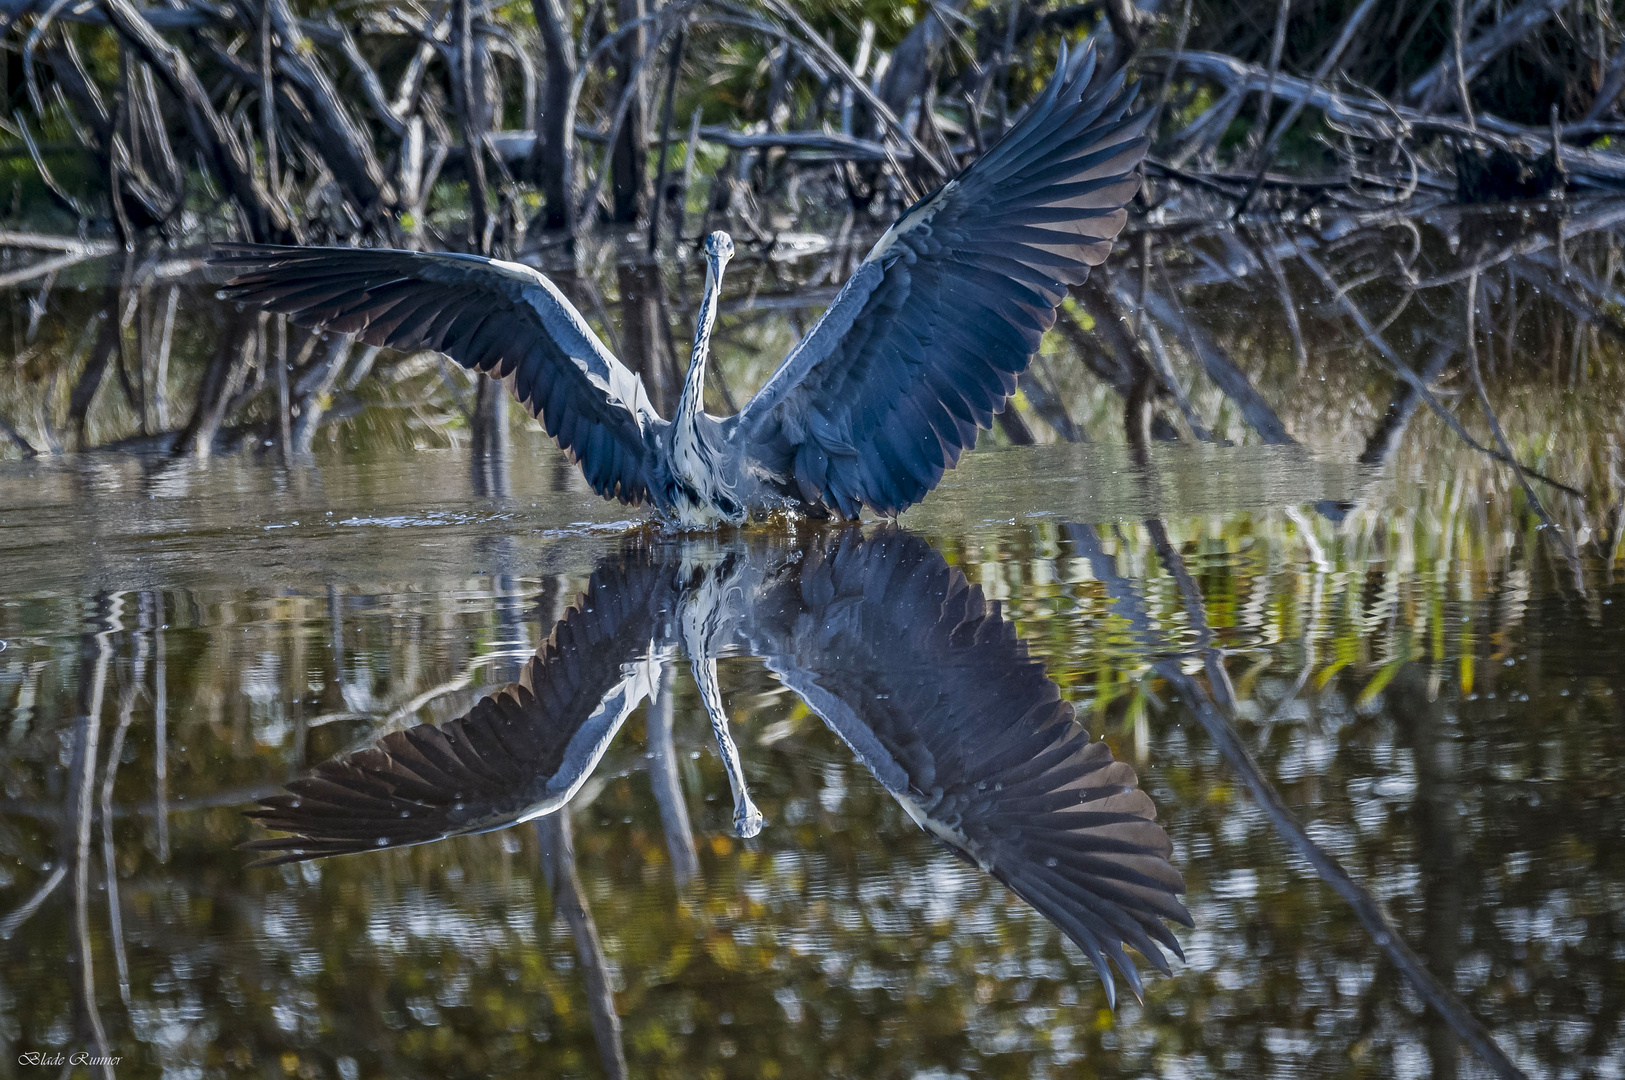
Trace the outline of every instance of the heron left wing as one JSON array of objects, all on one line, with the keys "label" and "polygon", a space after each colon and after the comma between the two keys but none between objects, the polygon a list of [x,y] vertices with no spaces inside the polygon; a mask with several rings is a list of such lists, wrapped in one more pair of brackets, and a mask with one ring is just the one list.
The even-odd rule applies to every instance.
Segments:
[{"label": "heron left wing", "polygon": [[666,425],[654,410],[641,381],[605,348],[577,310],[546,277],[528,266],[470,255],[380,249],[224,245],[212,262],[236,271],[222,291],[226,297],[288,314],[299,324],[353,333],[372,345],[401,349],[429,349],[442,352],[463,366],[506,381],[515,397],[578,464],[596,493],[636,506],[649,498],[653,463],[646,434]]},{"label": "heron left wing", "polygon": [[247,812],[267,828],[291,834],[248,841],[242,847],[270,854],[251,865],[267,865],[434,841],[452,835],[490,831],[554,811],[571,797],[594,768],[625,719],[650,692],[659,675],[650,646],[669,574],[641,559],[596,572],[588,590],[557,624],[549,638],[522,670],[519,681],[479,701],[467,715],[442,725],[426,724],[384,735],[374,746],[325,762]]},{"label": "heron left wing", "polygon": [[1139,996],[1141,978],[1122,947],[1129,944],[1165,973],[1164,948],[1183,956],[1163,918],[1190,925],[1190,916],[1176,898],[1184,883],[1169,861],[1170,843],[1132,769],[1080,728],[1056,687],[999,610],[922,539],[885,530],[868,540],[849,533],[827,554],[812,552],[772,595],[762,597],[750,633],[751,647],[792,691],[831,726],[923,829],[962,857],[987,870],[1053,922],[1088,955],[1114,999],[1110,961]]},{"label": "heron left wing", "polygon": [[1091,85],[1096,54],[1092,42],[1069,58],[1064,49],[1053,81],[1005,137],[957,177],[907,210],[885,233],[815,326],[739,416],[731,435],[761,479],[808,503],[829,505],[851,519],[863,505],[890,517],[923,498],[1008,399],[1068,290],[1106,257],[1139,183],[1137,169],[1145,153],[1147,112],[1126,116],[1134,93],[1123,90],[1121,72]]}]

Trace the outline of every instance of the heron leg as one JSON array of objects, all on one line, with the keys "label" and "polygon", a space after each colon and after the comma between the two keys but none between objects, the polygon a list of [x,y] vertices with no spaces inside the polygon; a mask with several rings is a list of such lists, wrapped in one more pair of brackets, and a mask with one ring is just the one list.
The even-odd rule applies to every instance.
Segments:
[{"label": "heron leg", "polygon": [[764,824],[764,817],[749,796],[738,751],[730,733],[728,719],[720,697],[715,658],[692,656],[691,662],[692,671],[711,724],[728,778],[734,801],[734,830],[739,837],[748,839],[759,834]]}]

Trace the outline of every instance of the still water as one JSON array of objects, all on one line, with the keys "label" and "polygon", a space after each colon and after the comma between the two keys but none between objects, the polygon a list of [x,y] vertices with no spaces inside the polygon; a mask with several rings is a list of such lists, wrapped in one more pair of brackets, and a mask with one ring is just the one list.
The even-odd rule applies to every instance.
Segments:
[{"label": "still water", "polygon": [[[900,522],[674,538],[597,499],[538,432],[510,415],[508,444],[477,460],[463,434],[434,426],[436,369],[391,370],[292,466],[242,449],[202,459],[108,450],[0,463],[0,1076],[108,1074],[69,1055],[117,1056],[116,1076],[484,1077],[1481,1076],[1491,1068],[1417,986],[1420,969],[1529,1076],[1625,1076],[1625,564],[1620,545],[1621,368],[1614,339],[1574,321],[1573,308],[1506,286],[1485,303],[1502,321],[1480,360],[1514,455],[1579,495],[1531,482],[1558,528],[1544,527],[1516,475],[1411,403],[1393,432],[1390,382],[1326,295],[1305,299],[1292,325],[1236,282],[1234,252],[1185,239],[1186,344],[1167,343],[1190,398],[1168,414],[1215,437],[1128,449],[1109,390],[1079,390],[1069,344],[1022,404],[1035,439],[1002,428]],[[797,331],[799,310],[757,282],[725,319],[737,386],[754,385]],[[1204,340],[1236,359],[1294,437],[1270,439],[1248,401],[1199,389]],[[1439,376],[1411,313],[1383,327],[1406,363]],[[1456,366],[1435,385],[1476,438],[1491,437]],[[108,406],[88,417],[89,442],[110,441],[138,423]],[[182,321],[226,323],[201,284],[186,294]],[[1038,401],[1047,388],[1092,441],[1068,441]],[[1079,940],[1113,954],[1115,1000]],[[255,860],[336,850],[349,854],[261,867]],[[622,326],[629,294],[606,290]]]}]

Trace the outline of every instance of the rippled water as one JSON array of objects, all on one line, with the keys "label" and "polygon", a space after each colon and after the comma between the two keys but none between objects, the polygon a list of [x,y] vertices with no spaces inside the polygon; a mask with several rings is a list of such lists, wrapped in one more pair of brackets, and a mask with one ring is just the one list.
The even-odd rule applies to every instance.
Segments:
[{"label": "rippled water", "polygon": [[[120,1055],[117,1075],[482,1076],[1444,1076],[1490,1074],[1325,875],[1333,859],[1472,1018],[1530,1075],[1621,1076],[1625,1048],[1625,568],[1615,507],[1621,413],[1612,367],[1587,386],[1500,371],[1491,386],[1520,455],[1585,489],[1586,503],[1552,496],[1564,530],[1541,529],[1511,473],[1422,417],[1380,466],[1353,463],[1390,388],[1339,368],[1317,345],[1316,365],[1292,388],[1258,377],[1304,446],[1158,445],[1140,462],[1118,441],[1018,446],[993,438],[899,524],[684,539],[658,535],[592,495],[540,435],[515,422],[504,481],[470,465],[469,451],[339,437],[293,468],[247,454],[200,461],[103,452],[0,464],[0,1076],[48,1074],[22,1062],[30,1052]],[[1013,718],[996,709],[1049,684],[1154,804],[1192,926],[1162,920],[1183,953],[1163,975],[1142,959],[1143,1004],[1119,977],[1115,1011],[1095,967],[1057,925],[1011,892],[1009,861],[956,857],[916,798],[996,763],[940,757],[926,776],[917,747]],[[563,809],[527,824],[406,847],[451,826],[444,806],[411,835],[379,833],[386,849],[265,868],[238,845],[285,836],[244,815],[320,764],[459,717],[515,678],[550,639],[557,686],[638,683],[657,702],[636,702]],[[688,660],[711,657],[746,788],[766,823],[754,839],[737,835],[734,795]],[[580,641],[558,624],[605,614],[612,602],[653,613],[623,636]],[[932,615],[969,602],[982,634],[932,638]],[[818,584],[839,556],[860,581],[908,578],[910,593]],[[1232,312],[1214,308],[1205,322],[1248,361]],[[479,826],[545,802],[520,790]],[[542,724],[585,722],[580,708],[559,706]],[[529,765],[517,746],[485,775]],[[1266,812],[1271,790],[1303,828]],[[1014,836],[1043,815],[1025,806]]]}]

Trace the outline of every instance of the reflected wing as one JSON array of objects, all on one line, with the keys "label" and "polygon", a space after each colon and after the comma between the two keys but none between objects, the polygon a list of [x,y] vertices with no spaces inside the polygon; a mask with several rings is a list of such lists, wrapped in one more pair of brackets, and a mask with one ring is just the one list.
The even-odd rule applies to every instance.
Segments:
[{"label": "reflected wing", "polygon": [[424,725],[386,735],[373,747],[324,763],[248,813],[266,827],[293,835],[249,841],[243,847],[273,854],[252,865],[266,865],[433,841],[451,835],[489,831],[551,812],[568,800],[592,771],[624,719],[652,691],[659,661],[650,659],[651,640],[668,576],[642,563],[596,573],[587,593],[566,613],[515,683],[478,702],[468,715],[443,725]]},{"label": "reflected wing", "polygon": [[1161,946],[1184,958],[1163,918],[1191,925],[1190,915],[1176,897],[1185,890],[1182,878],[1169,862],[1170,844],[1131,768],[1088,737],[1053,683],[997,608],[921,539],[887,530],[868,540],[849,534],[827,557],[809,557],[798,574],[758,606],[766,615],[752,625],[753,645],[774,672],[839,734],[920,825],[950,848],[991,873],[1063,930],[1090,957],[1115,1002],[1109,959],[1139,996],[1141,979],[1121,946],[1131,945],[1163,972],[1169,971]]},{"label": "reflected wing", "polygon": [[468,255],[371,249],[229,245],[212,261],[236,271],[223,290],[225,297],[289,314],[298,324],[353,333],[377,347],[439,350],[466,367],[505,380],[513,394],[580,465],[595,492],[635,505],[649,497],[651,462],[645,435],[666,423],[656,415],[639,378],[608,352],[576,309],[546,277],[526,266]]},{"label": "reflected wing", "polygon": [[1136,171],[1146,151],[1146,112],[1124,117],[1134,94],[1123,91],[1121,73],[1090,87],[1095,57],[1092,43],[1068,59],[1065,51],[1050,86],[1002,140],[965,172],[910,208],[884,235],[813,329],[740,415],[734,437],[758,469],[808,502],[829,504],[850,518],[864,505],[891,516],[923,498],[1007,400],[1068,290],[1106,257],[1140,181]]}]

